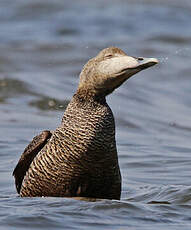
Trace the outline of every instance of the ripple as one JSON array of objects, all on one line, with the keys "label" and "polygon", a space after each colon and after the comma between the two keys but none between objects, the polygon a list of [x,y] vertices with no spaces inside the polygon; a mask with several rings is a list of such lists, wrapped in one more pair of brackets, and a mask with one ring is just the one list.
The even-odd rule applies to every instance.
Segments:
[{"label": "ripple", "polygon": [[189,37],[180,36],[172,35],[174,36],[170,35],[158,35],[160,36],[153,37],[149,40],[156,41],[167,43],[174,43],[178,45],[181,44],[190,44],[191,42],[191,38]]},{"label": "ripple", "polygon": [[39,109],[44,110],[65,110],[69,102],[69,101],[66,100],[62,101],[61,101],[57,99],[47,97],[43,97],[43,98],[35,100],[34,100],[30,102],[29,103],[30,106],[33,106]]},{"label": "ripple", "polygon": [[15,79],[7,78],[4,78],[0,79],[0,99],[4,101],[4,100],[8,98],[13,97],[24,94],[28,94],[33,95],[35,94],[30,90],[28,85],[22,81]]}]

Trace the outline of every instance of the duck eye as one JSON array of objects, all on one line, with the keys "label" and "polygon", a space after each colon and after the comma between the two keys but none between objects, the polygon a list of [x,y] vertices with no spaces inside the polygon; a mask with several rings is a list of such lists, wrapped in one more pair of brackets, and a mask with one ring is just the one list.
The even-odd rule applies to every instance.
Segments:
[{"label": "duck eye", "polygon": [[114,56],[111,54],[109,54],[104,57],[106,58],[112,58]]}]

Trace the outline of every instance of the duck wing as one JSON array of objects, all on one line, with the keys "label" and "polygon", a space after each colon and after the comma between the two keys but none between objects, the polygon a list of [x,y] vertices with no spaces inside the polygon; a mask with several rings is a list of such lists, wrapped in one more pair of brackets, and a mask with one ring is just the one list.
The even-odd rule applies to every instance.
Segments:
[{"label": "duck wing", "polygon": [[19,160],[13,172],[13,176],[15,177],[15,183],[18,194],[20,191],[23,179],[30,166],[30,165],[35,157],[41,150],[44,147],[51,136],[52,134],[50,131],[46,130],[34,137],[27,147],[26,147]]}]

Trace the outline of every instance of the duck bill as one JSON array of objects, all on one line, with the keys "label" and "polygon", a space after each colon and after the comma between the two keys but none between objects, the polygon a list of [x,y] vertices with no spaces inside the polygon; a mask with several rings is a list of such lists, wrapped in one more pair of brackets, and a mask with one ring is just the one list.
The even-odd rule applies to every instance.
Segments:
[{"label": "duck bill", "polygon": [[121,76],[128,78],[134,74],[139,72],[154,65],[158,63],[158,60],[155,58],[143,58],[141,57],[137,58],[126,55],[118,57],[116,57],[102,61],[99,65],[98,67],[98,71],[102,74],[103,74],[107,76],[109,75],[114,77]]},{"label": "duck bill", "polygon": [[132,63],[128,65],[128,67],[123,69],[121,72],[126,79],[130,78],[130,77],[139,72],[150,67],[155,66],[153,65],[158,64],[158,60],[155,58],[145,58],[141,57],[139,58],[132,58],[134,59]]},{"label": "duck bill", "polygon": [[138,63],[136,68],[135,66],[134,68],[136,69],[143,70],[150,67],[156,65],[154,64],[158,64],[158,60],[155,58],[144,58],[140,57],[142,58],[137,58]]}]

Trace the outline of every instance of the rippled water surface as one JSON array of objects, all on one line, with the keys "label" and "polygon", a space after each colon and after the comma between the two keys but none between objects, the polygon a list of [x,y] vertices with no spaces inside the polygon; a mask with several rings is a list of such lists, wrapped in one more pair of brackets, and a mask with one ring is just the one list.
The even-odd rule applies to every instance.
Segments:
[{"label": "rippled water surface", "polygon": [[[165,229],[191,229],[191,82],[191,4],[189,0],[178,1],[174,0],[130,0],[108,1],[104,0],[90,1],[84,0],[72,1],[14,0],[1,0],[0,5],[0,173],[0,229],[114,229],[118,230],[129,229]],[[136,56],[157,57],[160,61],[160,65],[137,74],[111,95],[107,99],[115,115],[117,129],[117,142],[118,152],[123,181],[122,197],[121,201],[100,200],[94,201],[59,198],[21,198],[17,196],[12,175],[12,171],[18,160],[21,153],[30,140],[43,129],[55,129],[59,124],[65,108],[77,87],[79,74],[82,67],[90,57],[95,56],[101,49],[112,45],[124,49],[128,54]]]}]

